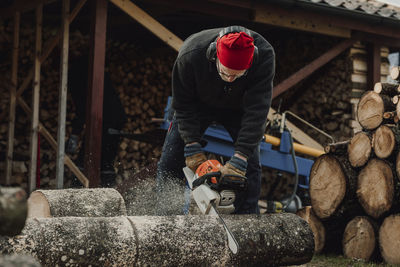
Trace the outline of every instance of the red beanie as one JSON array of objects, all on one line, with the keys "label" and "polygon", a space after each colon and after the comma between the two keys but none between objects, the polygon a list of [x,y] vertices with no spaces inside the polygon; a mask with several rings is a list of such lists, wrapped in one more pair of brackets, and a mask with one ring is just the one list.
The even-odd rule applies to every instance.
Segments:
[{"label": "red beanie", "polygon": [[217,56],[222,65],[228,68],[236,70],[242,70],[250,68],[253,60],[254,46],[254,39],[250,36],[243,32],[237,33],[232,33],[225,35],[217,40]]}]

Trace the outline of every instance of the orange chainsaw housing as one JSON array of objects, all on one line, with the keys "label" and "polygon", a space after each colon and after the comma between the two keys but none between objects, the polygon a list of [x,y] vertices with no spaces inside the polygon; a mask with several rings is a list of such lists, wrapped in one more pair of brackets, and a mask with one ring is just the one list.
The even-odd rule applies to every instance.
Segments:
[{"label": "orange chainsaw housing", "polygon": [[[204,162],[197,168],[196,173],[198,178],[208,173],[213,172],[218,172],[222,166],[218,160],[208,160]],[[211,182],[215,184],[218,182],[216,178],[217,177],[212,177],[211,180]]]}]

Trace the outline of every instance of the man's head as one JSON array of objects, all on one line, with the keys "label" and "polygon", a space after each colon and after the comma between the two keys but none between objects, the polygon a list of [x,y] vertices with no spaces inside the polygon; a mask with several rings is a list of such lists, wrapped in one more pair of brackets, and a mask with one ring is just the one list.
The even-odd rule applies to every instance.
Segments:
[{"label": "man's head", "polygon": [[231,82],[237,78],[245,74],[245,73],[251,66],[253,61],[254,51],[254,39],[250,36],[244,32],[238,32],[236,33],[230,33],[218,38],[216,47],[217,53],[217,65],[218,71],[222,79],[226,81]]}]

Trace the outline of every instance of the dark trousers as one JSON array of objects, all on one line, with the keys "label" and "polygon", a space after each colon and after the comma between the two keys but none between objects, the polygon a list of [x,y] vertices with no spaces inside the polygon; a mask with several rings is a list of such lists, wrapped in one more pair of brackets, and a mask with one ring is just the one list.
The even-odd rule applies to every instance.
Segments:
[{"label": "dark trousers", "polygon": [[[162,196],[163,187],[168,180],[173,179],[177,181],[181,180],[181,182],[185,181],[185,177],[182,169],[185,165],[184,152],[184,143],[178,131],[178,124],[174,117],[172,120],[170,128],[166,136],[162,151],[161,157],[158,163],[157,176],[157,188],[160,195]],[[234,214],[259,214],[258,200],[260,195],[261,177],[261,166],[259,161],[260,151],[259,144],[248,160],[248,165],[246,175],[248,182],[248,191],[240,192],[236,195],[236,200],[234,204],[235,208]],[[210,124],[220,117],[219,121],[217,123],[222,124],[229,133],[235,143],[240,129],[241,116],[226,112],[230,114],[225,114],[221,113],[215,113],[211,116],[206,114],[199,119],[202,133],[204,133]],[[160,199],[164,203],[168,201],[168,199]],[[220,114],[216,118],[216,114]]]}]

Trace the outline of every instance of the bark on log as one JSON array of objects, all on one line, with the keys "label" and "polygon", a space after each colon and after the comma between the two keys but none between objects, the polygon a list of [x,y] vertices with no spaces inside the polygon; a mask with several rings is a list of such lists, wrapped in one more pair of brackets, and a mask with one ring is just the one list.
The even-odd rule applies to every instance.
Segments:
[{"label": "bark on log", "polygon": [[344,199],[351,201],[355,198],[356,182],[357,175],[354,169],[350,165],[347,159],[347,155],[339,156],[331,154],[325,154],[316,159],[310,171],[310,183],[309,187],[311,202],[314,211],[317,216],[322,219],[326,219],[332,216],[333,214],[341,216],[349,210],[352,209],[353,203],[344,203]]},{"label": "bark on log", "polygon": [[397,153],[395,164],[396,171],[397,177],[399,180],[400,178],[400,151],[398,152]]},{"label": "bark on log", "polygon": [[378,218],[392,207],[394,195],[394,177],[390,166],[385,161],[378,159],[371,159],[365,167],[360,172],[358,176],[357,195],[359,201],[366,213],[374,218]]},{"label": "bark on log", "polygon": [[378,228],[376,223],[366,216],[357,216],[347,224],[344,231],[342,243],[343,251],[344,256],[348,258],[355,259],[361,259],[367,261],[374,259],[377,255],[378,250],[377,246],[378,236]]},{"label": "bark on log", "polygon": [[383,222],[379,230],[379,242],[381,254],[386,263],[397,265],[400,264],[400,241],[399,243],[400,237],[400,214],[393,214],[395,215],[388,216]]},{"label": "bark on log", "polygon": [[5,267],[41,267],[41,264],[33,257],[29,255],[21,254],[13,254],[11,255],[7,255],[1,256],[0,254],[0,266]]},{"label": "bark on log", "polygon": [[228,247],[226,233],[219,219],[215,216],[174,216],[116,217],[112,218],[102,217],[66,217],[29,219],[22,235],[13,239],[0,238],[0,253],[11,253],[19,251],[33,255],[45,266],[64,265],[68,263],[80,266],[230,266],[254,266],[287,265],[302,264],[310,261],[314,252],[314,241],[312,231],[306,222],[294,214],[285,214],[224,216],[226,222],[238,241],[240,248],[237,255],[232,255]]},{"label": "bark on log", "polygon": [[79,217],[110,217],[127,215],[124,199],[122,197],[116,189],[106,188],[98,188],[94,189],[75,189],[53,190],[39,190],[32,192],[28,200],[28,217],[42,218],[45,217],[66,217],[70,216]]},{"label": "bark on log", "polygon": [[10,188],[0,187],[0,235],[11,236],[18,235],[24,227],[27,216],[27,206],[26,193],[23,189],[19,188],[12,187]]},{"label": "bark on log", "polygon": [[364,166],[370,157],[371,153],[372,143],[371,145],[371,140],[368,134],[364,132],[358,132],[352,138],[348,147],[348,158],[351,165],[351,166],[356,167],[360,167]]},{"label": "bark on log", "polygon": [[299,210],[298,210],[296,214],[302,218],[309,224],[314,236],[315,249],[315,253],[320,253],[324,247],[325,243],[325,234],[326,236],[325,228],[324,226],[320,220],[314,213],[311,206],[307,206],[303,208]]},{"label": "bark on log", "polygon": [[379,82],[375,84],[374,88],[374,92],[375,92],[379,94],[383,94],[392,97],[399,94],[399,85],[395,84],[387,83],[383,83]]},{"label": "bark on log", "polygon": [[357,117],[360,124],[363,128],[369,130],[377,128],[382,122],[383,118],[383,113],[386,111],[392,111],[395,109],[395,105],[391,101],[390,97],[383,95],[378,94],[373,91],[368,91],[362,96],[358,104],[357,109]]},{"label": "bark on log", "polygon": [[396,142],[395,135],[391,128],[385,125],[381,125],[379,128],[374,131],[372,138],[372,146],[374,150],[375,155],[379,158],[384,159],[389,157],[393,152],[395,148]]}]

